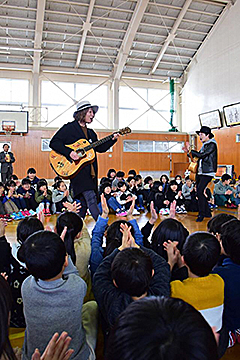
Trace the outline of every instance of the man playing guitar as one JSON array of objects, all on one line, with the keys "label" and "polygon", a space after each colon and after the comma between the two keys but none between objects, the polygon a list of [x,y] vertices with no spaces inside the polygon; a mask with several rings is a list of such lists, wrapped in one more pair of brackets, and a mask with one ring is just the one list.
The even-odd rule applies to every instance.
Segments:
[{"label": "man playing guitar", "polygon": [[[91,129],[87,128],[87,124],[91,124],[98,109],[97,105],[91,105],[89,101],[84,100],[77,104],[77,110],[73,113],[74,120],[62,126],[53,137],[50,142],[50,147],[58,153],[64,155],[69,161],[76,161],[80,158],[77,152],[66,146],[71,144],[80,139],[87,139],[90,144],[97,141],[97,134]],[[83,218],[86,216],[87,207],[96,221],[100,212],[97,205],[97,200],[96,196],[97,188],[98,174],[97,158],[96,155],[93,162],[85,165],[70,181],[71,183],[71,188],[74,198],[81,200],[81,207],[79,215]],[[114,134],[111,140],[106,141],[106,142],[95,147],[95,152],[101,153],[106,152],[109,148],[115,144],[119,135],[118,134]]]},{"label": "man playing guitar", "polygon": [[[211,218],[211,212],[208,205],[207,199],[204,194],[204,191],[208,184],[215,175],[217,168],[217,144],[212,133],[210,128],[206,126],[202,126],[200,131],[196,131],[203,145],[199,152],[191,149],[191,153],[193,157],[197,157],[199,159],[199,163],[197,175],[196,179],[199,213],[196,221],[199,222],[203,221],[204,217]],[[191,145],[187,144],[187,151],[190,151],[190,146]]]}]

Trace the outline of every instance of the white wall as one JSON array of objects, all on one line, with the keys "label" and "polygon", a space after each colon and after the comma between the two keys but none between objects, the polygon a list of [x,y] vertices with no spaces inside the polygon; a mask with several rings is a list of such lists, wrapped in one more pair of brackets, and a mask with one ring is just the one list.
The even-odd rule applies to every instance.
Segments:
[{"label": "white wall", "polygon": [[230,7],[219,21],[211,35],[202,47],[193,62],[188,69],[187,80],[183,88],[182,95],[182,130],[189,132],[198,129],[200,125],[199,123],[198,114],[217,109],[221,111],[223,106],[240,101],[240,8],[240,0],[237,0],[234,6]]}]

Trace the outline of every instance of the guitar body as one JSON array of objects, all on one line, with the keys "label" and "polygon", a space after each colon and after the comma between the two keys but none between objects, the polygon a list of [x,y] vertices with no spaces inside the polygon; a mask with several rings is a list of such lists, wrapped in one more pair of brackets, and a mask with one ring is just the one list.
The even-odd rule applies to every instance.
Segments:
[{"label": "guitar body", "polygon": [[192,157],[190,154],[191,158],[191,163],[189,164],[188,169],[190,172],[189,178],[193,181],[195,182],[196,180],[196,176],[198,169],[198,163],[199,159],[196,157]]},{"label": "guitar body", "polygon": [[[53,168],[57,175],[64,179],[70,179],[76,175],[81,169],[81,168],[90,163],[94,162],[95,157],[95,153],[93,149],[87,151],[79,152],[77,154],[81,156],[79,160],[70,162],[65,156],[58,153],[53,150],[51,150],[49,157],[51,167]],[[78,149],[82,149],[91,144],[85,139],[81,139],[70,145],[65,145],[75,151]]]},{"label": "guitar body", "polygon": [[74,143],[66,146],[70,148],[74,151],[79,155],[79,159],[75,161],[69,161],[65,156],[58,153],[53,150],[51,151],[49,156],[50,164],[53,169],[61,178],[66,179],[70,179],[77,175],[81,168],[90,163],[94,162],[95,156],[95,152],[93,149],[98,146],[111,139],[114,134],[125,135],[132,132],[128,126],[124,128],[119,130],[110,135],[91,144],[90,144],[88,140],[84,139],[80,139]]}]

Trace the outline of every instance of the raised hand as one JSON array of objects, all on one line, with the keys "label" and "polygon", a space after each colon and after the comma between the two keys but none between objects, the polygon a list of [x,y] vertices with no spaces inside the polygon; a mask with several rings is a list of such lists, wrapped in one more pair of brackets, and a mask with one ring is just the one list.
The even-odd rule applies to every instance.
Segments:
[{"label": "raised hand", "polygon": [[151,219],[150,217],[149,223],[153,225],[156,221],[157,221],[158,217],[157,213],[154,207],[154,203],[155,202],[151,201],[150,205]]},{"label": "raised hand", "polygon": [[108,208],[106,199],[104,195],[105,194],[101,194],[100,196],[101,200],[102,212],[101,216],[106,219],[108,216],[109,212],[109,208]]},{"label": "raised hand", "polygon": [[174,200],[170,205],[170,217],[173,218],[175,217],[176,213],[176,200]]},{"label": "raised hand", "polygon": [[180,258],[180,252],[177,248],[178,243],[177,241],[173,241],[169,240],[163,243],[164,249],[165,250],[167,251],[168,257],[168,262],[170,266],[171,271],[173,267],[178,261],[179,256]]},{"label": "raised hand", "polygon": [[4,272],[0,274],[7,282],[8,276],[6,273],[7,272]]},{"label": "raised hand", "polygon": [[68,360],[71,356],[73,354],[74,350],[70,349],[68,349],[71,341],[71,337],[68,336],[67,332],[62,332],[62,333],[59,337],[59,333],[55,333],[49,342],[43,354],[41,355],[38,349],[35,349],[34,353],[33,354],[31,360]]},{"label": "raised hand", "polygon": [[72,203],[67,202],[63,202],[64,207],[69,211],[71,211],[77,213],[80,211],[81,205],[82,204],[78,203],[76,201]]},{"label": "raised hand", "polygon": [[42,210],[38,212],[37,216],[38,220],[39,220],[43,223],[41,224],[44,224],[44,221],[45,217],[43,211],[44,210]]}]

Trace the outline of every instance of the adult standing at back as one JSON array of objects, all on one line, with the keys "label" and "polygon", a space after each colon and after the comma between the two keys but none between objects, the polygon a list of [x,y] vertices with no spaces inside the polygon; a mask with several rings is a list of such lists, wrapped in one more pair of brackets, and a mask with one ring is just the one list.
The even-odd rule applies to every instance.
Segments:
[{"label": "adult standing at back", "polygon": [[[87,125],[91,124],[99,107],[95,105],[91,105],[90,102],[85,100],[78,103],[77,108],[73,115],[74,121],[68,123],[62,126],[53,137],[50,142],[50,147],[57,152],[65,156],[70,161],[76,161],[79,159],[79,155],[70,148],[66,146],[74,143],[80,139],[87,139],[90,144],[95,142],[98,140],[97,135],[93,130],[88,128]],[[94,162],[86,165],[70,180],[74,198],[81,200],[81,208],[79,214],[84,219],[88,207],[94,219],[97,220],[98,216],[100,213],[97,204],[97,198],[96,198],[98,178],[98,171],[97,156],[95,156]],[[118,134],[114,134],[112,139],[94,148],[94,151],[101,153],[105,152],[117,141]]]},{"label": "adult standing at back", "polygon": [[15,161],[15,158],[12,152],[10,150],[9,152],[10,147],[8,144],[4,144],[3,146],[3,150],[4,151],[0,152],[1,174],[1,178],[3,183],[5,184],[10,178],[13,173],[13,168],[12,163],[16,162]]},{"label": "adult standing at back", "polygon": [[[192,156],[198,158],[199,160],[198,170],[196,179],[197,187],[197,192],[199,212],[196,222],[202,222],[205,217],[211,218],[211,212],[209,208],[206,196],[204,194],[204,190],[215,175],[217,168],[217,144],[212,133],[210,128],[206,126],[202,126],[200,131],[196,131],[203,145],[199,152],[191,149]],[[190,150],[190,146],[188,143],[187,149]]]}]

